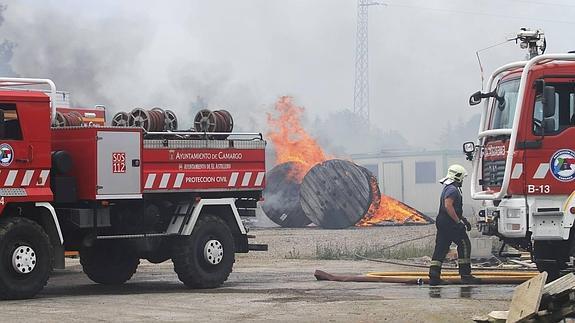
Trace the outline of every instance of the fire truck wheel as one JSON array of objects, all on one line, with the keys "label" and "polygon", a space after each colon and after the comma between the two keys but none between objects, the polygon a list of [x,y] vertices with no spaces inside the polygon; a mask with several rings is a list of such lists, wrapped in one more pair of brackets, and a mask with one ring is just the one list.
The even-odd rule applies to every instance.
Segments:
[{"label": "fire truck wheel", "polygon": [[136,271],[139,264],[139,258],[135,256],[133,252],[129,249],[124,248],[121,243],[109,241],[100,241],[90,247],[83,247],[80,251],[80,262],[83,268],[84,273],[93,281],[100,284],[109,285],[119,285],[124,283],[130,279]]},{"label": "fire truck wheel", "polygon": [[535,262],[540,273],[544,271],[548,273],[547,282],[550,282],[560,277],[560,271],[565,268],[564,264],[566,260],[566,251],[564,255],[562,250],[567,250],[563,244],[563,241],[534,241],[533,249]]},{"label": "fire truck wheel", "polygon": [[214,288],[220,286],[228,277],[232,270],[235,258],[234,238],[227,224],[221,218],[211,215],[204,215],[198,219],[191,235],[179,237],[174,242],[172,260],[174,264],[174,269],[177,274],[179,279],[189,288]]},{"label": "fire truck wheel", "polygon": [[41,291],[46,284],[52,271],[54,262],[53,248],[51,244],[48,236],[40,225],[33,221],[26,218],[18,217],[8,217],[0,219],[0,299],[20,299],[31,298]]}]

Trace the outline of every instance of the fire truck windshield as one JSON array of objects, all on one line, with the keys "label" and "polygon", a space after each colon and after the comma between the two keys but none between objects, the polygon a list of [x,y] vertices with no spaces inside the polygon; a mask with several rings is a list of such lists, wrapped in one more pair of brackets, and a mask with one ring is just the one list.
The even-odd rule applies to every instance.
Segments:
[{"label": "fire truck windshield", "polygon": [[511,129],[513,124],[513,120],[515,112],[518,91],[519,89],[520,79],[514,79],[509,81],[501,82],[497,90],[497,98],[493,100],[493,105],[491,115],[490,129]]}]

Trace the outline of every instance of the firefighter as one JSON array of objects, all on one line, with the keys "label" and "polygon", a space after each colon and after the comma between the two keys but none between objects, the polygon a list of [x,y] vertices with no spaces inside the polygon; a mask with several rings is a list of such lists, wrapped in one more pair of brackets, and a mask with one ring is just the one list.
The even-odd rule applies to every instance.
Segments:
[{"label": "firefighter", "polygon": [[430,285],[443,285],[447,283],[440,278],[442,264],[450,248],[452,242],[457,244],[459,272],[463,284],[478,284],[481,280],[471,275],[471,264],[470,260],[471,244],[466,231],[471,231],[471,225],[467,219],[462,215],[462,194],[461,187],[464,179],[467,175],[465,168],[460,165],[454,164],[449,167],[446,176],[439,181],[444,185],[441,195],[439,210],[436,220],[436,243],[429,271]]}]

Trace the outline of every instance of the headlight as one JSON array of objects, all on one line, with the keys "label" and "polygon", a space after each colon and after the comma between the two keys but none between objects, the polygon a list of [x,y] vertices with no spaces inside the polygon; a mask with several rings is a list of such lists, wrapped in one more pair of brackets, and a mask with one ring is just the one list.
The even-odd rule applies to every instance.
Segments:
[{"label": "headlight", "polygon": [[521,210],[519,209],[509,209],[508,208],[506,217],[509,218],[519,218],[521,215]]}]

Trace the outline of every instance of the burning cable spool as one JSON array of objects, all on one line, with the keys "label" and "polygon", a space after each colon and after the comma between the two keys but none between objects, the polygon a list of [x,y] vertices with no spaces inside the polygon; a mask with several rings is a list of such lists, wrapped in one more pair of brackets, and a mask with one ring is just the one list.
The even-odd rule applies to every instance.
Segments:
[{"label": "burning cable spool", "polygon": [[300,202],[306,216],[315,224],[327,229],[342,229],[355,225],[367,212],[373,200],[373,194],[368,177],[362,168],[348,161],[333,159],[314,166],[304,177],[300,191]]},{"label": "burning cable spool", "polygon": [[311,223],[310,219],[305,215],[300,202],[300,192],[301,180],[292,175],[295,169],[302,166],[299,162],[288,162],[277,165],[268,172],[266,176],[266,187],[264,191],[264,200],[262,207],[265,214],[275,223],[283,227],[303,227]]}]

